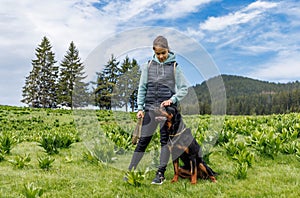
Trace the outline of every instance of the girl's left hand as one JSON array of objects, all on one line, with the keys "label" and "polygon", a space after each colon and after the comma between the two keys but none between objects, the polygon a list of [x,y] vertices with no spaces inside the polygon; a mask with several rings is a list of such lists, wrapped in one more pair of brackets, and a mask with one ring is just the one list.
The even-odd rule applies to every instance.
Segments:
[{"label": "girl's left hand", "polygon": [[170,106],[172,104],[172,100],[170,98],[169,100],[163,101],[161,104],[161,106]]}]

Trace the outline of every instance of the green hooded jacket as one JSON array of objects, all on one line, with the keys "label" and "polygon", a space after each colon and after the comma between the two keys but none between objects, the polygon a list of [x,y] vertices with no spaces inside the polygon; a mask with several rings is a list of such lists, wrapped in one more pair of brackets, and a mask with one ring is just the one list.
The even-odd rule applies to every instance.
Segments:
[{"label": "green hooded jacket", "polygon": [[[175,91],[176,93],[169,99],[171,99],[173,104],[176,104],[182,100],[186,95],[188,91],[188,84],[185,78],[184,77],[183,73],[179,66],[176,66],[175,73]],[[140,80],[138,88],[138,93],[137,100],[138,110],[142,110],[144,109],[145,101],[145,97],[147,92],[148,72],[148,64],[146,64],[142,66]],[[168,58],[165,62],[161,63],[159,61],[155,55],[153,55],[152,61],[162,64],[162,70],[164,66],[163,63],[174,62],[176,59],[175,53],[169,52]]]}]

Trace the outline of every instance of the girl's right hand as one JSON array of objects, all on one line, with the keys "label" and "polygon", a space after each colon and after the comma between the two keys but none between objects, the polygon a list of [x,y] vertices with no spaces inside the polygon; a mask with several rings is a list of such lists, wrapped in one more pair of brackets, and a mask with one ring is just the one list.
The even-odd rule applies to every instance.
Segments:
[{"label": "girl's right hand", "polygon": [[144,116],[144,112],[141,110],[140,109],[137,113],[137,118],[140,119],[138,118],[143,118]]}]

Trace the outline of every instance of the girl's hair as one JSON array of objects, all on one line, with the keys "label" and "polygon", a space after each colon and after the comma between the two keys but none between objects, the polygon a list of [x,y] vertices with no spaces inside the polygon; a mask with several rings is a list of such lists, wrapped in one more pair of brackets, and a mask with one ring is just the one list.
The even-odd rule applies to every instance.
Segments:
[{"label": "girl's hair", "polygon": [[162,36],[158,36],[158,38],[157,36],[153,42],[153,49],[155,49],[155,46],[167,49],[169,50],[168,42],[166,38]]}]

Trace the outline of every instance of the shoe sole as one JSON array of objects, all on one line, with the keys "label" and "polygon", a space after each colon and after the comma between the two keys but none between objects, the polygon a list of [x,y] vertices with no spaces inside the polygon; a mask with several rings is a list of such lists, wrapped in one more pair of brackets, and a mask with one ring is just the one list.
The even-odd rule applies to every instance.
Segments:
[{"label": "shoe sole", "polygon": [[164,182],[158,183],[153,182],[150,184],[158,185],[162,185],[163,183]]},{"label": "shoe sole", "polygon": [[165,182],[163,181],[159,183],[154,182],[150,182],[152,183],[150,184],[161,185]]}]

